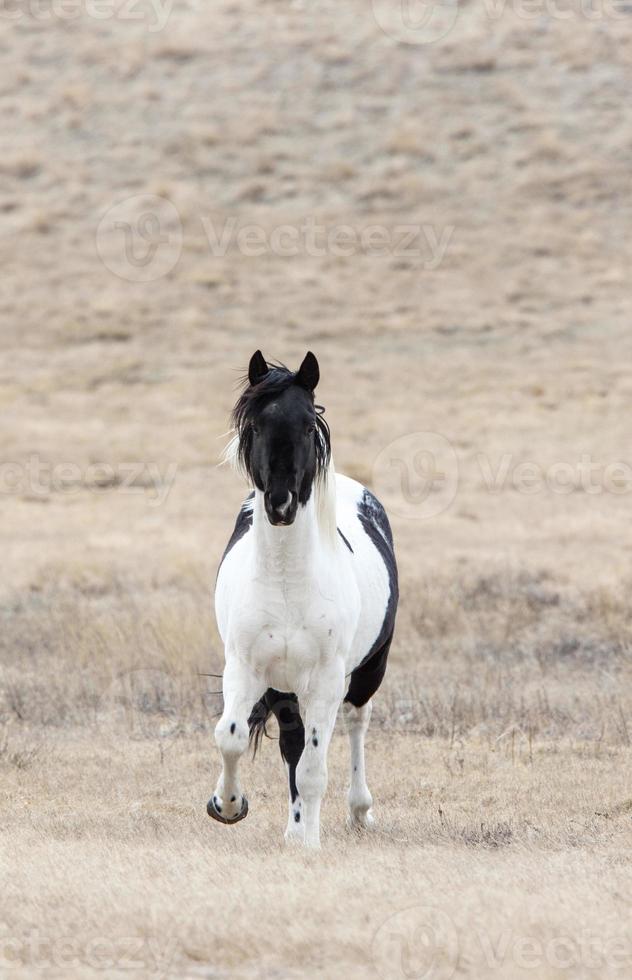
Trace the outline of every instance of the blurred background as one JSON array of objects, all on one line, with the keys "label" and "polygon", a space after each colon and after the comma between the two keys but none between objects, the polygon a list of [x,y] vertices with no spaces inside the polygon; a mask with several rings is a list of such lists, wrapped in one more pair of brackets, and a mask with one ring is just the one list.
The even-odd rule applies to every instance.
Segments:
[{"label": "blurred background", "polygon": [[[626,458],[628,398],[631,129],[625,115],[632,37],[621,10],[544,7],[539,17],[516,6],[446,5],[442,21],[413,17],[404,43],[393,39],[399,7],[269,2],[247,15],[240,3],[176,3],[34,6],[26,1],[0,18],[7,67],[2,94],[2,296],[4,459],[25,468],[4,470],[2,505],[9,519],[4,568],[8,583],[27,586],[46,568],[54,578],[82,567],[198,565],[210,577],[243,491],[233,475],[216,468],[237,383],[254,348],[294,366],[309,347],[321,361],[320,399],[328,411],[337,468],[371,484],[375,461],[386,446],[413,432],[432,432],[446,438],[458,457],[459,485],[452,505],[397,525],[397,501],[391,499],[405,573],[424,577],[455,561],[564,569],[564,575],[617,579],[627,567],[631,542],[625,474],[614,474],[617,493],[586,493],[576,473],[543,492],[517,493],[511,481],[518,463],[571,464],[590,455],[602,485],[606,466]],[[152,483],[151,464],[163,477],[159,504],[120,485]],[[486,475],[496,478],[506,453],[512,457],[501,492],[490,495]],[[138,464],[138,474],[118,472],[121,464]]]},{"label": "blurred background", "polygon": [[[255,348],[293,368],[310,348],[321,362],[319,396],[331,428],[336,467],[376,490],[391,515],[402,577],[402,605],[388,680],[376,703],[376,730],[407,732],[437,747],[439,782],[454,768],[455,745],[511,746],[511,757],[605,746],[614,754],[629,749],[631,615],[630,312],[631,24],[628,6],[599,0],[419,4],[278,0],[248,6],[238,0],[126,2],[16,0],[0,9],[0,248],[1,400],[0,495],[3,529],[0,719],[40,792],[43,747],[72,732],[74,740],[101,738],[200,738],[189,790],[194,814],[207,789],[216,684],[199,674],[222,669],[210,602],[216,569],[246,487],[219,462],[239,381]],[[518,840],[524,827],[508,810],[491,837]],[[424,789],[413,785],[409,797],[425,807]],[[26,776],[6,756],[17,787]],[[426,833],[463,836],[432,824]],[[558,846],[572,845],[560,824]]]}]

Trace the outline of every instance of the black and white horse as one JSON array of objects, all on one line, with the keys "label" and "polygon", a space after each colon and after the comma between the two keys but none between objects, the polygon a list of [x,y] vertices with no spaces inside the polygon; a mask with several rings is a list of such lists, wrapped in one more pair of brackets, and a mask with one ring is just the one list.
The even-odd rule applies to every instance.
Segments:
[{"label": "black and white horse", "polygon": [[247,383],[232,413],[236,434],[228,452],[256,488],[243,504],[218,573],[215,601],[218,627],[225,646],[224,711],[214,733],[224,763],[217,787],[206,808],[210,816],[226,824],[244,819],[249,807],[238,780],[238,761],[252,738],[256,743],[270,714],[279,721],[281,753],[288,770],[290,800],[286,837],[319,847],[320,804],[327,785],[327,752],[341,702],[351,747],[351,780],[348,798],[350,826],[367,827],[372,821],[372,798],[365,779],[364,740],[371,713],[371,698],[383,679],[393,633],[398,596],[397,572],[389,521],[378,499],[356,481],[334,473],[328,427],[313,399],[320,373],[316,357],[309,351],[297,372],[267,363],[259,350],[250,360]]}]

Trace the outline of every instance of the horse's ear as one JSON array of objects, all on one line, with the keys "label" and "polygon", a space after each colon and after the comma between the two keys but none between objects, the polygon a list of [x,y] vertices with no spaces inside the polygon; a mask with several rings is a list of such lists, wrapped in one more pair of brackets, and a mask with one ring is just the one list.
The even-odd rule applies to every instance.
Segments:
[{"label": "horse's ear", "polygon": [[310,351],[308,351],[296,375],[296,383],[309,391],[313,392],[319,381],[319,367],[318,362],[314,354]]},{"label": "horse's ear", "polygon": [[248,378],[251,386],[256,386],[268,372],[268,366],[260,350],[257,350],[252,356],[249,363],[248,372]]}]

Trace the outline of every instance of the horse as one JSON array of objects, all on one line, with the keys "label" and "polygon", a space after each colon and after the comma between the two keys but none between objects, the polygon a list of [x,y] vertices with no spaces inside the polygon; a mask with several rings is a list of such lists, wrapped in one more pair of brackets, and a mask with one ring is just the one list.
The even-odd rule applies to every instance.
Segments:
[{"label": "horse", "polygon": [[245,384],[231,416],[235,434],[225,453],[255,487],[243,503],[219,567],[215,592],[216,619],[225,650],[223,710],[214,735],[222,760],[222,771],[206,810],[211,818],[228,825],[246,818],[249,803],[240,786],[237,763],[251,742],[256,750],[271,714],[278,720],[280,748],[289,782],[289,809],[285,840],[320,847],[320,810],[327,783],[327,753],[341,703],[352,752],[347,825],[357,829],[371,827],[373,801],[365,777],[364,742],[372,710],[372,698],[382,682],[393,635],[398,599],[398,577],[391,529],[383,506],[365,486],[334,471],[329,428],[314,394],[321,373],[314,353],[308,351],[297,371],[267,361],[258,349],[250,360]]}]

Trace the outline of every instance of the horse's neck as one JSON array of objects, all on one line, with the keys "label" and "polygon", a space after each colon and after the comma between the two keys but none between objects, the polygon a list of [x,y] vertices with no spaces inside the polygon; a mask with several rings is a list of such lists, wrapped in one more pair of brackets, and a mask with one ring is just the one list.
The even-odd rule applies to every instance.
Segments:
[{"label": "horse's neck", "polygon": [[253,530],[255,538],[257,566],[272,581],[287,580],[299,580],[308,573],[320,544],[314,492],[304,506],[299,505],[295,520],[290,526],[272,526],[267,519],[262,492],[256,490],[253,509]]}]

